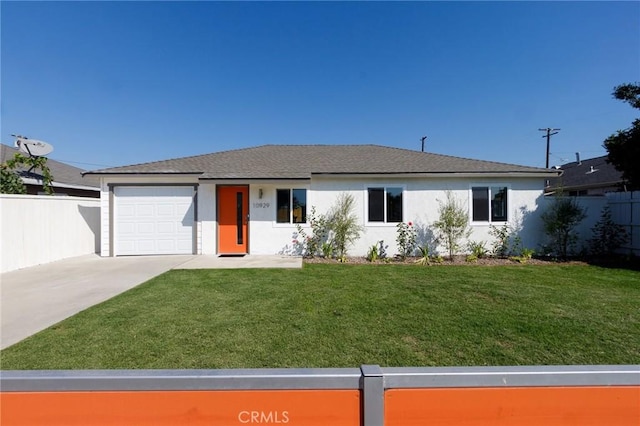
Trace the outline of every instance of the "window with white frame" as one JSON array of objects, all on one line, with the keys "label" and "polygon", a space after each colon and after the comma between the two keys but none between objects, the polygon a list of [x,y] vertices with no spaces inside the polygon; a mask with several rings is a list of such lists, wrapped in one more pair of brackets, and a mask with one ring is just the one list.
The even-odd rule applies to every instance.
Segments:
[{"label": "window with white frame", "polygon": [[403,221],[403,188],[399,187],[372,187],[367,188],[368,200],[368,222],[393,223],[398,223]]},{"label": "window with white frame", "polygon": [[508,219],[508,188],[504,186],[478,186],[472,188],[472,222],[506,222]]},{"label": "window with white frame", "polygon": [[307,189],[276,189],[276,223],[306,223],[307,219]]}]

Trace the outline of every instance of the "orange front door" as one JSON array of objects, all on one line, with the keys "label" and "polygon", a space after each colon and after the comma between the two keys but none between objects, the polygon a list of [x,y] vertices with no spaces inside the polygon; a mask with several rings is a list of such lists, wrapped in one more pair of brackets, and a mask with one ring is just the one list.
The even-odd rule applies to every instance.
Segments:
[{"label": "orange front door", "polygon": [[217,191],[218,211],[218,254],[244,254],[248,253],[248,186],[220,186]]}]

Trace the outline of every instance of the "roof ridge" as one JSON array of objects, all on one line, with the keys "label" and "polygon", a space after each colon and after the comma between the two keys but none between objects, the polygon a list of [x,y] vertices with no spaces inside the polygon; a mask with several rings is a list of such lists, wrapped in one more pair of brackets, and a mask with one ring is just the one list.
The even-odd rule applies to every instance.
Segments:
[{"label": "roof ridge", "polygon": [[[544,167],[540,167],[520,165],[519,164],[502,162],[489,160],[477,159],[452,155],[435,153],[433,152],[426,152],[416,151],[421,154],[423,153],[429,155],[451,159],[471,161],[474,162],[480,162],[488,164],[492,164],[501,165],[522,167],[536,169],[545,169]],[[403,149],[401,148],[391,147],[397,149]],[[405,150],[408,151],[415,152],[410,150]]]},{"label": "roof ridge", "polygon": [[105,170],[118,168],[123,167],[132,167],[154,165],[165,162],[186,160],[222,154],[224,153],[255,149],[267,145],[260,145],[260,146],[237,148],[233,149],[229,149],[222,151],[218,151],[181,157],[172,158],[160,160],[156,160],[148,162],[144,162],[119,166],[105,168],[88,171],[88,173],[99,172]]}]

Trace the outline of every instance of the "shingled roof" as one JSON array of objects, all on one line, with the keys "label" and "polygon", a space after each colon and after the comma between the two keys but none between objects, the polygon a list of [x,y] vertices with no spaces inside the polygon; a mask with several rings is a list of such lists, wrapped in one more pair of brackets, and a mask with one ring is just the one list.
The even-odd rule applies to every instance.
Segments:
[{"label": "shingled roof", "polygon": [[308,179],[314,174],[346,175],[359,174],[375,175],[386,174],[453,173],[512,173],[537,174],[549,176],[553,171],[545,169],[461,158],[376,145],[264,145],[256,147],[226,151],[196,156],[92,171],[87,174],[113,175],[118,174],[197,174],[203,179]]},{"label": "shingled roof", "polygon": [[621,172],[615,169],[613,165],[607,162],[607,156],[598,157],[565,164],[559,167],[563,172],[562,177],[550,180],[549,192],[558,189],[566,191],[595,189],[600,188],[612,188],[621,187],[624,181]]},{"label": "shingled roof", "polygon": [[[99,179],[93,176],[89,176],[83,178],[82,174],[85,170],[51,159],[47,159],[47,165],[55,182],[51,185],[55,187],[59,184],[64,187],[73,187],[85,189],[92,189],[99,190]],[[20,151],[12,147],[0,143],[0,163],[3,163],[12,158],[14,154]],[[35,171],[28,172],[28,168],[23,168],[18,169],[18,173],[22,179],[29,179],[42,180],[42,175]]]},{"label": "shingled roof", "polygon": [[333,174],[337,175],[354,174],[408,174],[431,173],[519,173],[548,175],[554,171],[545,169],[469,159],[374,145],[263,145],[257,147],[218,152],[209,154],[93,171],[87,174],[105,175],[120,174],[197,174],[203,179],[309,179],[314,174]]}]

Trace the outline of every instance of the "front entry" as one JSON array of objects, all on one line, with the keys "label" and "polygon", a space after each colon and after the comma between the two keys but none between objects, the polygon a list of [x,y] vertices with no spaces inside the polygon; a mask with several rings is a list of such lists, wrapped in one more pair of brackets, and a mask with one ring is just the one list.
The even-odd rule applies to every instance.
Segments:
[{"label": "front entry", "polygon": [[218,186],[217,192],[218,220],[218,254],[244,254],[248,253],[248,190],[248,186]]}]

